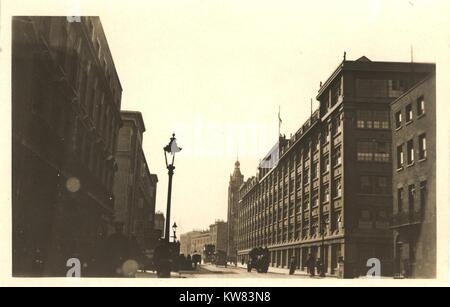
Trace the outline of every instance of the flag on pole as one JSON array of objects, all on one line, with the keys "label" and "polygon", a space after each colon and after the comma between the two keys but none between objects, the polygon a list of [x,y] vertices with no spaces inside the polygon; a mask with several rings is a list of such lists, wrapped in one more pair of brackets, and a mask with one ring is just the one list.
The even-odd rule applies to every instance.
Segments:
[{"label": "flag on pole", "polygon": [[279,118],[279,135],[281,135],[281,126],[282,122],[281,115],[281,109],[279,105],[278,120]]}]

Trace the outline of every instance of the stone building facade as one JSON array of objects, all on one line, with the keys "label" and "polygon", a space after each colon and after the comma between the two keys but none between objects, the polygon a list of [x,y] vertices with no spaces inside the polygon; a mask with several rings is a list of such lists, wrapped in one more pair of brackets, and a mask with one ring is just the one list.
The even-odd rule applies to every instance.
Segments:
[{"label": "stone building facade", "polygon": [[204,249],[206,245],[213,244],[209,229],[205,231],[203,231],[193,234],[191,237],[191,244],[190,253],[191,255],[195,253],[203,254]]},{"label": "stone building facade", "polygon": [[180,235],[180,254],[182,254],[186,256],[191,255],[191,257],[194,250],[192,247],[192,238],[201,233],[200,231],[193,231],[183,234]]},{"label": "stone building facade", "polygon": [[164,214],[161,212],[159,211],[155,213],[154,224],[154,226],[155,238],[159,239],[163,237],[164,236],[165,220]]},{"label": "stone building facade", "polygon": [[436,274],[436,139],[436,78],[434,73],[430,75],[391,104],[391,125],[393,129],[393,184],[392,188],[393,200],[393,215],[394,245],[395,273],[403,277],[424,278],[435,278]]},{"label": "stone building facade", "polygon": [[216,220],[215,223],[210,225],[209,230],[196,230],[186,233],[180,235],[180,254],[189,255],[196,253],[202,254],[204,249],[205,245],[214,245],[215,251],[226,251],[228,244],[228,226],[226,222],[220,220]]},{"label": "stone building facade", "polygon": [[210,225],[210,229],[211,243],[215,246],[215,250],[217,251],[221,251],[226,252],[228,245],[228,223],[223,221],[218,220],[213,224]]},{"label": "stone building facade", "polygon": [[118,167],[114,185],[114,192],[116,199],[114,210],[115,216],[115,222],[123,223],[125,235],[136,240],[142,250],[154,248],[154,243],[153,234],[155,214],[156,191],[158,179],[156,175],[150,173],[149,167],[143,149],[143,135],[145,131],[144,121],[140,112],[132,111],[121,111],[121,116],[123,125],[120,129],[118,138],[116,155]]},{"label": "stone building facade", "polygon": [[[392,243],[392,232],[389,228],[392,211],[392,159],[391,155],[392,131],[390,124],[390,103],[435,69],[433,64],[389,62],[374,62],[365,57],[354,61],[344,60],[320,88],[317,96],[320,106],[290,139],[281,136],[276,146],[279,159],[272,166],[260,165],[257,175],[248,179],[240,188],[240,200],[238,214],[238,261],[247,260],[249,251],[260,246],[269,248],[272,266],[287,267],[289,258],[295,257],[299,268],[304,269],[309,254],[316,258],[323,260],[327,274],[336,274],[337,264],[341,257],[345,264],[344,278],[367,274],[367,259],[378,258],[381,262],[383,275],[392,275],[393,258]],[[262,160],[267,161],[272,152]]]},{"label": "stone building facade", "polygon": [[69,258],[79,258],[84,265],[82,274],[87,274],[95,265],[100,243],[104,239],[113,220],[114,197],[113,190],[114,173],[117,168],[115,157],[116,140],[121,122],[120,114],[122,89],[99,17],[82,17],[79,22],[70,22],[64,17],[12,17],[12,208],[13,276],[66,276],[66,263]]},{"label": "stone building facade", "polygon": [[239,197],[239,190],[244,180],[244,176],[241,174],[239,161],[236,161],[235,166],[233,173],[230,177],[228,191],[228,206],[227,223],[228,227],[227,232],[227,246],[226,250],[227,254],[228,261],[236,261],[237,257],[237,243],[236,239],[238,234],[237,230]]}]

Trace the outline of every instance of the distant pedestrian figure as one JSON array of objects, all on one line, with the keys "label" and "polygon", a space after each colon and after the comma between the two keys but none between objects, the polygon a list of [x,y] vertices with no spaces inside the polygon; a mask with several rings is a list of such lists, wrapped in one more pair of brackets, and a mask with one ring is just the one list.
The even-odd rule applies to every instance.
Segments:
[{"label": "distant pedestrian figure", "polygon": [[321,274],[323,269],[322,262],[321,258],[318,258],[316,264],[317,270],[317,274],[319,275]]},{"label": "distant pedestrian figure", "polygon": [[196,270],[199,264],[200,266],[202,259],[202,258],[200,254],[196,253],[192,256],[192,262],[194,263],[194,267]]},{"label": "distant pedestrian figure", "polygon": [[289,275],[294,275],[296,268],[297,264],[295,256],[292,256],[290,260]]},{"label": "distant pedestrian figure", "polygon": [[309,254],[306,264],[308,272],[311,278],[315,276],[315,261],[311,254]]}]

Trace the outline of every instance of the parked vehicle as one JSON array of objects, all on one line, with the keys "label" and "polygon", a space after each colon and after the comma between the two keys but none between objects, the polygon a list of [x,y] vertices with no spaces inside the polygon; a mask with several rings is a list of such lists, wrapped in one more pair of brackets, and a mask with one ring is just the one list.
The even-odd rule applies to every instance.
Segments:
[{"label": "parked vehicle", "polygon": [[213,263],[215,251],[215,245],[211,244],[206,244],[204,247],[203,253],[204,255],[204,263]]},{"label": "parked vehicle", "polygon": [[227,256],[225,251],[219,250],[214,254],[214,262],[216,266],[223,266],[227,267]]},{"label": "parked vehicle", "polygon": [[248,271],[250,273],[252,269],[256,269],[258,273],[267,273],[268,271],[269,266],[270,262],[270,256],[269,251],[267,248],[257,247],[259,248],[254,248],[249,252]]},{"label": "parked vehicle", "polygon": [[194,266],[195,270],[197,268],[198,264],[201,264],[202,258],[201,254],[197,253],[193,254],[192,258],[192,262]]}]

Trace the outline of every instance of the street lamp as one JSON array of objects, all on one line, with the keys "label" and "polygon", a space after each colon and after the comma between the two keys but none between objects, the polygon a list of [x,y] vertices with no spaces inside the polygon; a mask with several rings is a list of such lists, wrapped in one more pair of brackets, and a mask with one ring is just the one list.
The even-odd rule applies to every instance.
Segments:
[{"label": "street lamp", "polygon": [[[165,162],[168,170],[169,180],[168,186],[167,205],[166,217],[165,234],[165,240],[168,244],[170,235],[170,214],[171,204],[172,182],[172,178],[174,173],[175,165],[174,167],[175,154],[182,149],[177,146],[176,141],[175,134],[173,134],[168,145],[164,147]],[[172,157],[171,163],[167,162],[169,161],[167,156],[169,153]]]},{"label": "street lamp", "polygon": [[172,224],[173,236],[174,241],[175,243],[177,238],[176,235],[176,230],[178,226],[177,225],[175,221],[173,225]]},{"label": "street lamp", "polygon": [[324,218],[322,218],[321,225],[321,268],[320,277],[325,277],[325,256],[324,258],[325,250],[324,242],[325,240],[325,229],[328,223]]}]

